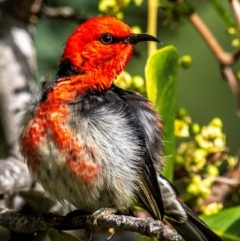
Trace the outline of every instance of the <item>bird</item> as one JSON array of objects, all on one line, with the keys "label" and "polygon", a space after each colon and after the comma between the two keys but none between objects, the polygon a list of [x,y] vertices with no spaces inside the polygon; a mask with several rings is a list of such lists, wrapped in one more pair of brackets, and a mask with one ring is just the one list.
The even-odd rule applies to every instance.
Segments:
[{"label": "bird", "polygon": [[110,16],[92,17],[79,26],[67,40],[57,71],[55,79],[49,83],[34,101],[23,116],[19,141],[21,152],[25,159],[29,169],[50,195],[63,202],[68,201],[78,209],[88,212],[95,212],[104,208],[114,208],[121,213],[129,213],[136,204],[147,210],[154,219],[159,220],[166,219],[186,241],[221,241],[222,239],[216,234],[191,211],[180,199],[178,193],[171,183],[160,174],[163,167],[163,135],[161,118],[154,109],[153,104],[140,94],[122,89],[114,85],[114,80],[124,69],[133,53],[136,44],[143,41],[152,41],[159,42],[157,38],[148,34],[134,34],[129,26],[122,21]]}]

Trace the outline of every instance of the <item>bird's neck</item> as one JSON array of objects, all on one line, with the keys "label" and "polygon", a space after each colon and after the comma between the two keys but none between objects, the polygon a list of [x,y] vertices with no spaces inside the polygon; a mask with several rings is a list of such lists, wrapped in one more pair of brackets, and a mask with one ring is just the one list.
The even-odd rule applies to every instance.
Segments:
[{"label": "bird's neck", "polygon": [[[90,90],[92,91],[101,92],[110,88],[113,82],[122,70],[124,66],[120,65],[117,66],[113,64],[108,63],[108,64],[101,66],[95,68],[90,71],[84,72],[86,73],[76,71],[70,65],[60,69],[57,74],[57,80],[53,84],[47,91],[47,99],[52,101],[59,102],[70,102],[75,100],[79,95],[83,95]],[[65,74],[62,76],[60,75]]]},{"label": "bird's neck", "polygon": [[60,63],[57,74],[57,79],[49,92],[54,92],[50,95],[54,95],[54,99],[57,100],[66,101],[73,100],[75,95],[82,95],[91,90],[100,92],[106,90],[111,87],[112,84],[116,77],[121,73],[123,69],[126,65],[132,53],[133,48],[126,54],[120,54],[113,59],[106,61],[99,61],[99,64],[97,64],[93,61],[85,62],[79,66],[73,65],[71,60],[67,59],[64,60]]},{"label": "bird's neck", "polygon": [[102,62],[101,64],[97,65],[89,66],[87,70],[83,67],[74,66],[71,62],[69,59],[62,61],[59,66],[58,69],[56,76],[56,83],[61,81],[65,79],[70,79],[72,80],[72,84],[78,84],[73,80],[80,81],[78,82],[86,81],[86,83],[84,83],[90,87],[88,88],[103,90],[109,88],[111,84],[118,75],[122,72],[123,68],[126,64],[121,61],[117,62],[117,65],[114,61]]}]

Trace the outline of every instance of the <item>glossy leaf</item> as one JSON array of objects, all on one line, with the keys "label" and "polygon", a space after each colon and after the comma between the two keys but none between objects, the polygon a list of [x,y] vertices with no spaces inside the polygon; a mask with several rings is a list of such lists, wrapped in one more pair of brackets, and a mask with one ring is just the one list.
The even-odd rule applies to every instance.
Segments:
[{"label": "glossy leaf", "polygon": [[222,237],[224,241],[240,241],[240,206],[236,207],[232,208],[226,209],[214,215],[208,216],[201,216],[200,218],[205,222],[218,234]]},{"label": "glossy leaf", "polygon": [[174,156],[175,148],[174,125],[174,121],[176,113],[177,93],[178,62],[178,52],[174,46],[168,46],[156,51],[148,60],[145,68],[146,82],[146,88],[148,97],[150,101],[152,101],[155,106],[157,111],[162,118],[164,126],[163,128],[164,134],[164,152],[166,159],[166,167],[162,173],[170,180],[172,180],[173,174]]}]

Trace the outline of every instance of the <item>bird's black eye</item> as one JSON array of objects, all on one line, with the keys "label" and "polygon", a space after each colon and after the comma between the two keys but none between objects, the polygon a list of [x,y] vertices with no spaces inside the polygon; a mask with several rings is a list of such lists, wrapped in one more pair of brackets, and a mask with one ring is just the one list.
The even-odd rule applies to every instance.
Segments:
[{"label": "bird's black eye", "polygon": [[100,42],[107,45],[107,44],[111,44],[113,40],[113,38],[111,34],[103,34],[100,38]]}]

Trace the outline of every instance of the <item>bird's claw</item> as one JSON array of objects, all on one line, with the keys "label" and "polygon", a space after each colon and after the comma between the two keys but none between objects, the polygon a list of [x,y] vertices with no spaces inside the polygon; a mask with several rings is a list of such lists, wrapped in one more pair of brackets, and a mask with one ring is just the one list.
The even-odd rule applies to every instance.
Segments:
[{"label": "bird's claw", "polygon": [[113,214],[114,214],[118,211],[114,208],[102,208],[98,210],[92,214],[93,224],[93,225],[97,225],[97,223],[98,219],[102,217],[103,216]]},{"label": "bird's claw", "polygon": [[[97,225],[98,219],[106,215],[114,214],[118,211],[114,208],[100,208],[102,209],[98,210],[92,214],[93,226],[94,224],[93,228]],[[113,238],[115,233],[115,229],[111,228],[109,230],[110,236],[105,240],[109,241]]]}]

